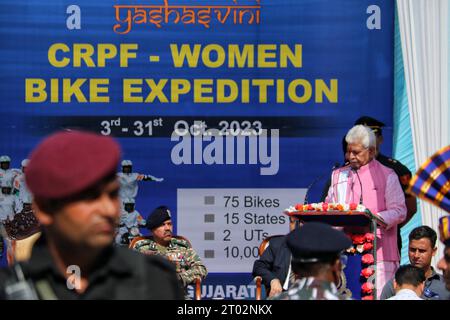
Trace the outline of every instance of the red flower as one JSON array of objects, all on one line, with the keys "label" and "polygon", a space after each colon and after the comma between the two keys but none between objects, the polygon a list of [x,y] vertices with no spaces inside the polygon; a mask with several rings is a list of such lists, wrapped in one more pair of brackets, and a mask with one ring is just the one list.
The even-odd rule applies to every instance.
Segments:
[{"label": "red flower", "polygon": [[364,235],[354,234],[356,235],[352,235],[352,238],[353,244],[360,245],[358,244],[363,244],[365,241],[365,237]]},{"label": "red flower", "polygon": [[313,204],[308,204],[307,206],[307,210],[311,210],[310,211],[314,210],[313,206],[311,205]]},{"label": "red flower", "polygon": [[349,208],[351,210],[356,210],[357,208],[357,204],[355,203],[350,203]]},{"label": "red flower", "polygon": [[301,204],[296,204],[295,207],[296,210],[299,211],[303,211],[303,205]]},{"label": "red flower", "polygon": [[322,204],[322,207],[323,211],[327,211],[328,207],[328,202],[327,204],[326,202]]},{"label": "red flower", "polygon": [[369,242],[366,242],[366,244],[365,242],[363,246],[364,250],[364,251],[368,251],[373,249],[373,243]]},{"label": "red flower", "polygon": [[362,300],[374,300],[374,299],[373,295],[370,295],[362,297]]},{"label": "red flower", "polygon": [[374,260],[374,258],[372,254],[366,254],[362,256],[361,260],[363,264],[365,264],[369,265],[373,264]]},{"label": "red flower", "polygon": [[375,238],[374,234],[372,233],[366,233],[365,236],[366,241],[369,242],[373,242]]},{"label": "red flower", "polygon": [[374,274],[374,270],[371,268],[365,268],[361,271],[361,275],[367,279],[368,278]]},{"label": "red flower", "polygon": [[361,288],[363,293],[365,294],[369,294],[369,295],[373,292],[374,286],[372,283],[368,282],[367,282],[363,284]]}]

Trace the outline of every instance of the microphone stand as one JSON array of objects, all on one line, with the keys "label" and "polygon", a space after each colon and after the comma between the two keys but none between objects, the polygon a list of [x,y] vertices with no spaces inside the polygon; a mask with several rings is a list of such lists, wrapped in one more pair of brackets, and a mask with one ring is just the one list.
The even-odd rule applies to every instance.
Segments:
[{"label": "microphone stand", "polygon": [[358,173],[357,169],[352,167],[352,169],[351,169],[356,175],[359,182],[360,188],[360,199],[359,204],[362,205],[363,205],[363,196],[362,187],[362,183],[360,179],[360,177]]},{"label": "microphone stand", "polygon": [[[303,203],[304,205],[308,204],[308,196],[310,191],[312,187],[313,186],[327,174],[329,173],[327,172],[326,172],[322,174],[314,180],[313,181],[307,188],[307,190],[305,194],[304,203]],[[335,170],[336,168],[340,167],[340,165],[339,163],[335,163],[331,169],[331,171]]]}]

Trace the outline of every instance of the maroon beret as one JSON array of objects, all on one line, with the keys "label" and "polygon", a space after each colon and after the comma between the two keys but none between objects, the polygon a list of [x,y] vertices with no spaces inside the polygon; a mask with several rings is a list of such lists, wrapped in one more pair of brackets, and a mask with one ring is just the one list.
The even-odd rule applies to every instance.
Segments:
[{"label": "maroon beret", "polygon": [[116,169],[121,156],[121,152],[118,143],[111,138],[91,133],[76,131],[65,131],[53,134],[48,137],[36,147],[29,157],[30,161],[26,171],[26,182],[31,192],[37,197],[43,199],[59,199],[68,197],[76,194],[90,187]]}]

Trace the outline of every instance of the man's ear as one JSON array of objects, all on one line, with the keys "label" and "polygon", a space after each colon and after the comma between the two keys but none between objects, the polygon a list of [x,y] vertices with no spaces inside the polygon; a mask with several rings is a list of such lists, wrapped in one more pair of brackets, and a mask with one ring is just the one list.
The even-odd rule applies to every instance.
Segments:
[{"label": "man's ear", "polygon": [[384,141],[383,136],[380,136],[380,135],[376,137],[378,145],[381,145],[383,142]]},{"label": "man's ear", "polygon": [[432,252],[432,256],[433,258],[436,254],[437,252],[437,247],[436,247],[434,248],[433,248]]},{"label": "man's ear", "polygon": [[33,202],[32,206],[34,215],[41,225],[46,226],[48,226],[52,224],[53,222],[53,216],[41,210],[38,205],[34,202]]},{"label": "man's ear", "polygon": [[393,286],[395,291],[397,291],[399,287],[399,286],[395,279],[393,281]]}]

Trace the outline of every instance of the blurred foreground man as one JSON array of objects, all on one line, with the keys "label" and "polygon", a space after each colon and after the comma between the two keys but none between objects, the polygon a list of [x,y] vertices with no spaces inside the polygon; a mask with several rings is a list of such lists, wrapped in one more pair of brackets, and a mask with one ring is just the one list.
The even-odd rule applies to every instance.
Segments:
[{"label": "blurred foreground man", "polygon": [[57,133],[44,140],[31,155],[26,175],[26,182],[34,197],[33,204],[35,214],[43,229],[43,234],[34,246],[30,260],[20,265],[25,279],[17,267],[0,272],[0,298],[15,299],[183,299],[183,293],[178,283],[174,268],[167,262],[160,258],[141,255],[126,249],[113,247],[114,232],[120,216],[119,187],[115,172],[120,158],[120,147],[112,139],[88,133],[74,131]]}]

